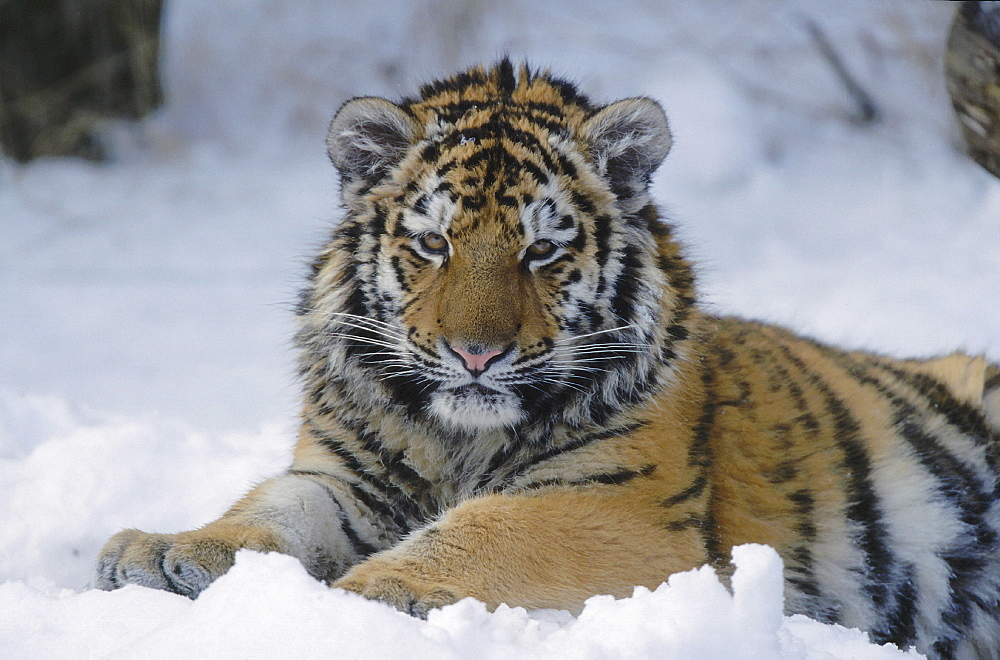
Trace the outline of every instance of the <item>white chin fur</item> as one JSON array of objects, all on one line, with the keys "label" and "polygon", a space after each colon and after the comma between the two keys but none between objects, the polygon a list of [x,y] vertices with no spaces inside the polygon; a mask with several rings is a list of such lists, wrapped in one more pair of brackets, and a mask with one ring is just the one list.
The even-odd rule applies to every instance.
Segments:
[{"label": "white chin fur", "polygon": [[515,425],[523,419],[519,402],[516,396],[497,393],[484,396],[480,395],[458,394],[446,390],[434,393],[431,399],[430,412],[448,424],[469,429],[483,430]]}]

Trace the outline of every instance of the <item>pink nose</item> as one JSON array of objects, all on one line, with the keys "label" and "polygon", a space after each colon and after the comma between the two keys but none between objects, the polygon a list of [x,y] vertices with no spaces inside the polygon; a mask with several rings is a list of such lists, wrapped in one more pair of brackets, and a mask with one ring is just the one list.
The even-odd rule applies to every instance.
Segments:
[{"label": "pink nose", "polygon": [[501,354],[503,351],[495,350],[482,353],[471,353],[455,346],[451,349],[462,358],[466,367],[473,375],[477,375],[485,370],[487,363],[493,358]]}]

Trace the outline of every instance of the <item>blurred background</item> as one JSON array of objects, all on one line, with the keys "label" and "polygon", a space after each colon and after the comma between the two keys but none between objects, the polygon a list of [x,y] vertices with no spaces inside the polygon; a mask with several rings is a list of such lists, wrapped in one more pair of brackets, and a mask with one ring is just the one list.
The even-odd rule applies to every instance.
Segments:
[{"label": "blurred background", "polygon": [[326,125],[339,104],[355,95],[410,96],[424,82],[507,54],[575,81],[595,102],[646,94],[661,101],[671,119],[676,147],[655,179],[656,196],[700,263],[704,298],[713,310],[780,321],[822,339],[901,354],[928,354],[960,347],[1000,359],[1000,194],[996,180],[969,159],[945,86],[945,44],[958,4],[920,0],[762,0],[753,2],[657,0],[611,3],[594,0],[398,0],[391,2],[308,0],[4,0],[0,6],[0,259],[0,435],[28,447],[39,420],[26,413],[25,397],[52,397],[72,406],[124,414],[159,414],[211,430],[255,427],[267,420],[294,420],[297,395],[289,339],[294,330],[293,306],[308,259],[338,219],[337,181],[323,148]]}]

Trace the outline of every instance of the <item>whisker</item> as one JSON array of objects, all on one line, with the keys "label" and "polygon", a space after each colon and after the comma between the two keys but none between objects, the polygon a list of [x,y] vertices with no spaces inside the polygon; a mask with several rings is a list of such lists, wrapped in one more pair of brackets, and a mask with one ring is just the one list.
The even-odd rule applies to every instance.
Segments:
[{"label": "whisker", "polygon": [[367,327],[347,322],[343,320],[337,320],[337,325],[358,329],[384,338],[388,340],[399,342],[405,341],[405,337],[399,335],[395,335],[384,331],[378,328]]},{"label": "whisker", "polygon": [[556,383],[559,385],[565,387],[581,393],[587,393],[587,390],[582,386],[572,382],[565,380]]},{"label": "whisker", "polygon": [[627,356],[621,355],[613,355],[601,356],[592,356],[578,359],[565,363],[565,367],[572,368],[577,365],[593,363],[600,363],[608,360],[621,359],[626,359]]},{"label": "whisker", "polygon": [[552,352],[566,353],[597,349],[598,350],[616,349],[631,350],[644,350],[649,348],[650,344],[640,343],[599,343],[595,342],[577,346],[561,346],[553,348]]},{"label": "whisker", "polygon": [[[548,375],[547,378],[557,384],[564,385],[573,389],[584,393],[589,391],[582,386],[594,382],[583,374],[563,372],[556,375]],[[572,382],[574,379],[583,382],[581,383]]]},{"label": "whisker", "polygon": [[401,336],[405,336],[403,332],[399,327],[383,321],[345,312],[329,312],[328,315],[332,317],[339,317],[348,318],[358,322],[367,324],[371,326],[377,326],[389,331],[393,332]]},{"label": "whisker", "polygon": [[591,367],[584,367],[577,369],[553,370],[546,372],[552,375],[580,378],[585,378],[589,379],[596,375],[611,373],[610,371]]},{"label": "whisker", "polygon": [[592,348],[579,351],[569,351],[557,353],[560,357],[567,355],[572,356],[576,355],[583,356],[606,354],[610,355],[631,354],[638,354],[647,353],[647,350],[631,348],[624,348],[604,349]]},{"label": "whisker", "polygon": [[524,385],[529,386],[540,391],[545,391],[540,385],[545,385],[551,388],[564,386],[582,393],[587,392],[581,385],[569,381],[562,377],[554,377],[542,374],[541,377],[537,377],[533,379],[510,384]]},{"label": "whisker", "polygon": [[379,335],[383,337],[402,341],[406,338],[403,332],[396,329],[363,323],[368,319],[349,317],[351,318],[336,318],[330,319],[331,322],[340,325],[354,328]]},{"label": "whisker", "polygon": [[384,347],[390,349],[397,353],[400,349],[399,345],[375,339],[351,334],[338,332],[327,332],[324,336],[354,340],[365,344]]},{"label": "whisker", "polygon": [[589,358],[570,362],[553,362],[543,368],[565,371],[584,370],[600,370],[596,367],[586,366],[595,363],[601,363],[610,358]]},{"label": "whisker", "polygon": [[574,336],[553,341],[555,344],[566,343],[589,337],[638,327],[636,324],[629,324],[612,328]]}]

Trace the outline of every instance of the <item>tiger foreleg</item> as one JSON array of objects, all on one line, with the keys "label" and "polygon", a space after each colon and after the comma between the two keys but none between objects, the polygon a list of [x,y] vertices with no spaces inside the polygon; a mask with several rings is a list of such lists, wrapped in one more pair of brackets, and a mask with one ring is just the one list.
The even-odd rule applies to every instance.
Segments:
[{"label": "tiger foreleg", "polygon": [[369,553],[379,548],[380,529],[348,494],[348,488],[337,480],[312,474],[308,476],[286,474],[267,481],[250,492],[219,519],[197,530],[175,534],[153,534],[128,529],[113,536],[101,550],[93,585],[105,591],[132,584],[170,591],[194,598],[232,566],[236,552],[243,548],[264,552],[279,552],[297,557],[311,574],[320,579],[332,580]]},{"label": "tiger foreleg", "polygon": [[421,618],[430,610],[471,596],[486,603],[492,610],[501,603],[529,608],[557,608],[578,612],[586,599],[595,594],[630,595],[634,585],[657,586],[673,572],[689,569],[706,561],[702,542],[695,530],[679,530],[669,536],[653,509],[646,511],[627,495],[565,489],[526,495],[496,495],[466,501],[390,550],[375,555],[355,567],[333,585],[386,603]]}]

